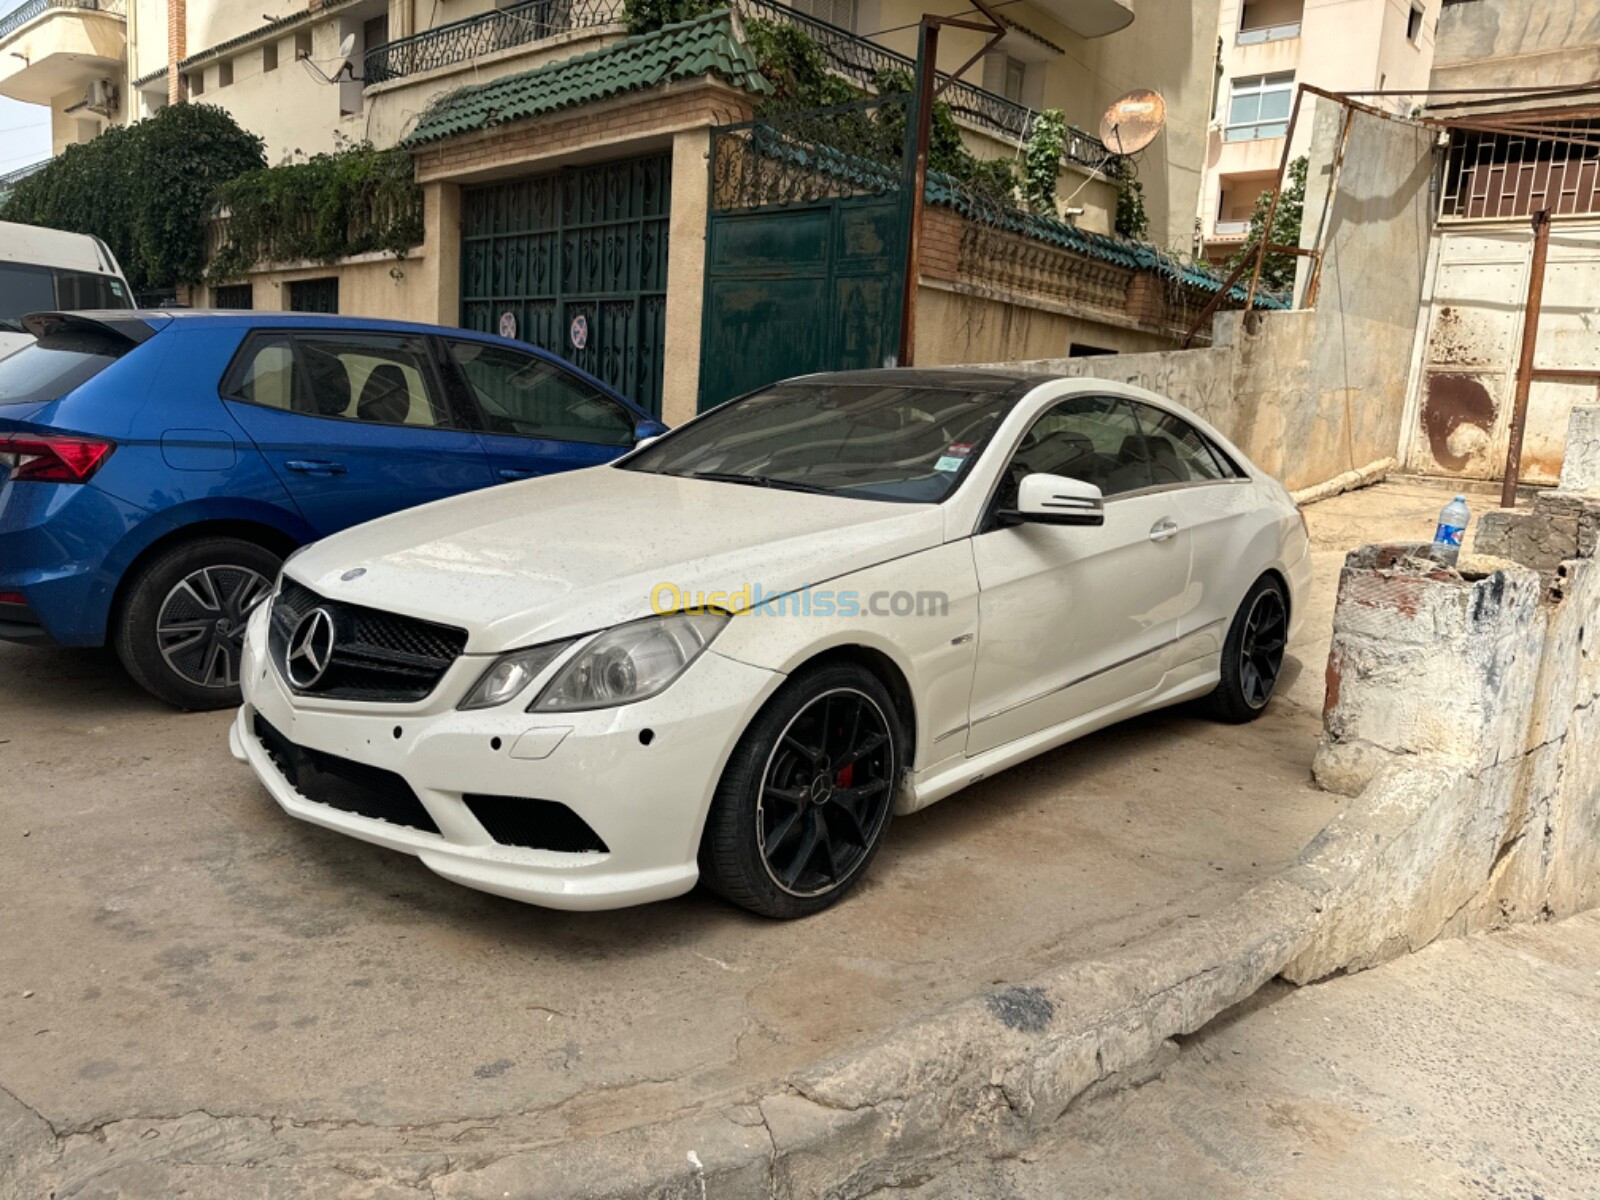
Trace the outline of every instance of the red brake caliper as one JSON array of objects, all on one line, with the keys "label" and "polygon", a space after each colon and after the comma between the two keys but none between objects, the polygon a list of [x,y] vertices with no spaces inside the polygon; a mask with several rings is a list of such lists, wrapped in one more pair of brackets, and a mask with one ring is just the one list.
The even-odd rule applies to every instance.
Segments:
[{"label": "red brake caliper", "polygon": [[836,786],[847,789],[853,786],[854,763],[850,763],[843,767],[838,773],[836,777]]}]

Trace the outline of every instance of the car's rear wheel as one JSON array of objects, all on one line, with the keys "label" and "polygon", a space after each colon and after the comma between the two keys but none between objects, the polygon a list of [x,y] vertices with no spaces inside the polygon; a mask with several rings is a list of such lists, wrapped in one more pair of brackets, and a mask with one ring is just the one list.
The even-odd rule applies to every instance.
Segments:
[{"label": "car's rear wheel", "polygon": [[1207,700],[1212,715],[1234,724],[1252,721],[1264,712],[1274,693],[1282,668],[1288,635],[1288,605],[1282,584],[1269,574],[1256,582],[1239,607],[1230,627],[1221,655],[1221,679]]},{"label": "car's rear wheel", "polygon": [[269,594],[282,560],[276,553],[243,539],[216,537],[185,542],[158,554],[131,579],[113,631],[113,644],[125,668],[140,686],[171,705],[188,710],[211,710],[240,704],[239,669],[245,627],[252,608]]},{"label": "car's rear wheel", "polygon": [[863,875],[880,846],[891,817],[904,737],[900,717],[886,688],[872,672],[853,664],[833,664],[797,674],[779,691],[747,729],[731,757],[714,796],[700,850],[701,877],[711,889],[733,902],[769,918],[797,918],[820,911],[840,899]]}]

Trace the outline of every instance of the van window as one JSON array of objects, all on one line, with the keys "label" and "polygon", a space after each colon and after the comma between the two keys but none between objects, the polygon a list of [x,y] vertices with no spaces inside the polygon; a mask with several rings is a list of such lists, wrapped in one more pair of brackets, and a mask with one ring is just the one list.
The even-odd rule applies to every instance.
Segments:
[{"label": "van window", "polygon": [[21,332],[20,318],[34,312],[62,310],[127,309],[133,307],[133,301],[121,279],[109,276],[21,263],[0,262],[0,324],[12,332]]},{"label": "van window", "polygon": [[60,399],[104,370],[134,346],[126,339],[109,334],[79,329],[52,333],[0,360],[0,406]]},{"label": "van window", "polygon": [[52,273],[48,268],[0,261],[0,325],[12,332],[21,332],[20,318],[34,312],[53,310],[57,308]]}]

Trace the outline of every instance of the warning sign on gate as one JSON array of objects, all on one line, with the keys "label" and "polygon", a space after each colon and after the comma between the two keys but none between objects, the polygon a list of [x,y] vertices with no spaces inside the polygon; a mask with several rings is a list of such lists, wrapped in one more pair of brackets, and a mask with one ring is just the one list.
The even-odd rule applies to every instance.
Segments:
[{"label": "warning sign on gate", "polygon": [[582,351],[586,346],[589,334],[588,320],[585,314],[580,313],[573,317],[570,327],[570,341],[574,350]]},{"label": "warning sign on gate", "polygon": [[517,321],[513,312],[506,310],[500,316],[498,326],[500,336],[510,339],[515,339],[517,332]]}]

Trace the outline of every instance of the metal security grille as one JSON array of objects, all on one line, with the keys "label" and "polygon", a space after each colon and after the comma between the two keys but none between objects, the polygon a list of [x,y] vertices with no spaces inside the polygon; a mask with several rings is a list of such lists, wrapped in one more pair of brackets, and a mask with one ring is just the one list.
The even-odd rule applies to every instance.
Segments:
[{"label": "metal security grille", "polygon": [[663,154],[584,167],[471,189],[464,194],[462,326],[485,332],[502,332],[554,352],[600,378],[656,416],[661,410],[671,179],[670,155]]},{"label": "metal security grille", "polygon": [[289,311],[334,314],[339,313],[339,281],[336,276],[289,282]]},{"label": "metal security grille", "polygon": [[253,310],[253,283],[218,286],[214,294],[215,308],[227,310]]},{"label": "metal security grille", "polygon": [[1446,163],[1442,215],[1445,219],[1499,219],[1524,217],[1545,209],[1557,215],[1586,215],[1600,211],[1600,121],[1592,119],[1558,123],[1563,136],[1556,138],[1477,130],[1458,130],[1453,133]]}]

